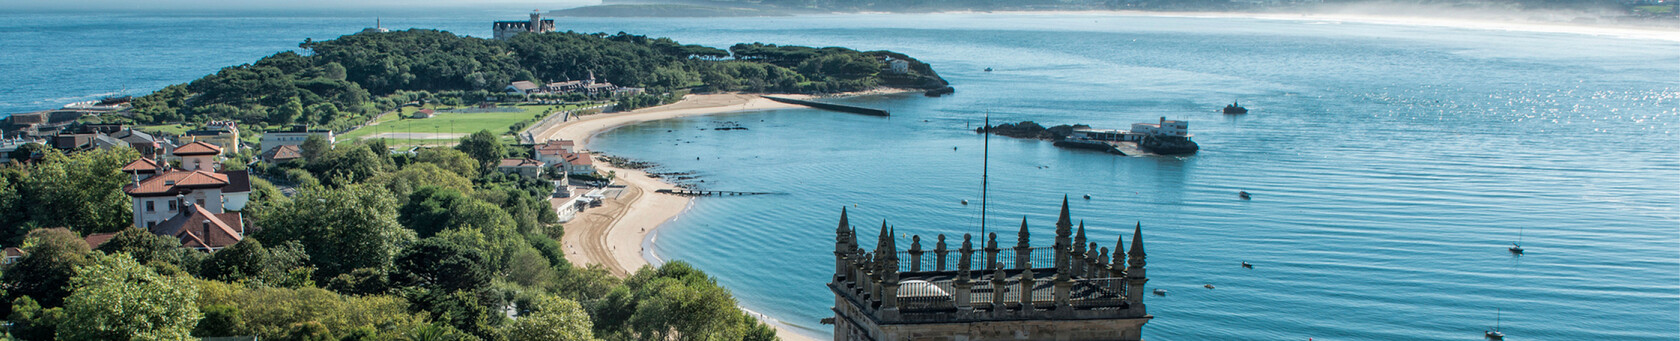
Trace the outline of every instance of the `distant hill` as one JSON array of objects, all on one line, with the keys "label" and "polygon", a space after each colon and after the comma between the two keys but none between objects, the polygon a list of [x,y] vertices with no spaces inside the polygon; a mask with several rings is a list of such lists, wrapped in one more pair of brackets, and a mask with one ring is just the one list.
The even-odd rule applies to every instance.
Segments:
[{"label": "distant hill", "polygon": [[686,4],[610,4],[551,11],[550,15],[566,17],[749,17],[772,16],[785,16],[790,14],[772,9],[726,7]]}]

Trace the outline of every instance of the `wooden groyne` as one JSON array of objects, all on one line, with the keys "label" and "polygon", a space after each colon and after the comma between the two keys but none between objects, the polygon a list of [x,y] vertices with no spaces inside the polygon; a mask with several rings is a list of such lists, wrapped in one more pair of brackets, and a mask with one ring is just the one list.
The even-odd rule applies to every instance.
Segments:
[{"label": "wooden groyne", "polygon": [[782,97],[766,96],[760,96],[764,98],[779,102],[806,106],[819,109],[860,114],[875,116],[890,116],[890,113],[886,110],[856,106],[803,100]]},{"label": "wooden groyne", "polygon": [[772,192],[756,192],[734,191],[701,190],[679,189],[659,189],[655,192],[683,196],[731,196],[754,195],[762,195],[779,194]]}]

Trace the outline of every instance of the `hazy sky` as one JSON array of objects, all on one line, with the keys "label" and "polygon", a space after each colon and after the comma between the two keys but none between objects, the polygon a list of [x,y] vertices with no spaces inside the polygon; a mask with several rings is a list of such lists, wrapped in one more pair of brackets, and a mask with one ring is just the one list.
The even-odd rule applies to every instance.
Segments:
[{"label": "hazy sky", "polygon": [[0,9],[93,10],[140,10],[151,9],[164,10],[193,9],[316,9],[339,8],[401,8],[424,7],[528,7],[548,10],[598,4],[601,0],[549,0],[545,1],[523,0],[0,0]]}]

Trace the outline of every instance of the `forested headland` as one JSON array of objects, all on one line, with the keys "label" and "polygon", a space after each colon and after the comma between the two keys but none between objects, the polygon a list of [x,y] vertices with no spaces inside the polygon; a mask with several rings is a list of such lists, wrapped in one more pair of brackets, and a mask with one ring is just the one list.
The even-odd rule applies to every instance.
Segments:
[{"label": "forested headland", "polygon": [[[133,101],[132,123],[149,124],[233,119],[244,123],[291,124],[304,122],[341,131],[407,102],[425,99],[451,105],[468,105],[489,99],[499,99],[512,81],[540,83],[586,79],[592,72],[598,79],[618,85],[645,88],[647,92],[618,100],[641,105],[663,102],[659,95],[679,89],[707,92],[831,93],[864,90],[882,86],[923,89],[946,86],[930,66],[905,55],[887,51],[860,51],[839,47],[820,48],[753,43],[732,45],[728,50],[630,34],[560,32],[518,35],[506,40],[466,37],[443,31],[415,29],[389,32],[364,32],[323,41],[306,41],[299,45],[301,52],[280,52],[249,64],[229,67],[185,84],[172,85]],[[900,74],[889,72],[889,59],[909,61],[908,72]]]},{"label": "forested headland", "polygon": [[[457,146],[426,149],[414,155],[392,154],[380,139],[333,144],[315,136],[302,145],[304,158],[275,165],[255,164],[248,170],[274,180],[251,177],[252,199],[242,212],[248,230],[242,242],[210,253],[182,246],[178,237],[158,235],[130,224],[133,207],[121,188],[133,179],[120,168],[141,155],[127,147],[64,154],[47,147],[37,162],[0,164],[0,244],[18,247],[22,255],[0,273],[0,315],[10,322],[9,337],[24,340],[174,340],[192,337],[257,336],[266,340],[775,340],[775,331],[738,309],[732,295],[707,275],[680,261],[641,269],[622,279],[600,267],[569,264],[558,241],[564,232],[547,200],[554,187],[549,180],[495,172],[496,161],[530,152],[505,145],[489,130],[463,137]],[[96,247],[83,239],[92,233],[118,233]]]}]

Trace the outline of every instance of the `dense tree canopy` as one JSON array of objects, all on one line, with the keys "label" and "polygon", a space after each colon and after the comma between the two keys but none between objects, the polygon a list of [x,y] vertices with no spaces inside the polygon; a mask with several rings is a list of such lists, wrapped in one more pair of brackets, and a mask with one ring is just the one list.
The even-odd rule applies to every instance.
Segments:
[{"label": "dense tree canopy", "polygon": [[289,202],[277,205],[257,218],[257,224],[264,228],[256,235],[258,239],[279,242],[297,241],[308,252],[309,263],[317,268],[317,277],[329,278],[364,267],[386,268],[402,247],[414,240],[414,233],[396,222],[397,203],[394,196],[381,187],[356,185],[340,188],[305,188]]},{"label": "dense tree canopy", "polygon": [[[65,155],[49,150],[39,163],[0,165],[0,204],[23,213],[0,216],[0,229],[26,254],[0,274],[11,336],[26,340],[142,338],[147,339],[250,335],[281,340],[629,340],[649,339],[774,340],[774,331],[735,308],[733,296],[702,273],[678,261],[659,268],[643,268],[626,281],[598,266],[572,266],[557,239],[564,234],[549,200],[553,185],[549,180],[487,170],[475,154],[487,160],[517,153],[493,135],[462,139],[466,147],[429,149],[413,157],[392,154],[377,141],[309,145],[304,160],[252,167],[255,175],[271,175],[289,189],[253,177],[251,201],[242,213],[253,233],[232,246],[210,252],[182,247],[178,239],[138,228],[113,229],[100,222],[108,219],[125,226],[130,205],[121,189],[125,173],[110,173],[135,155],[132,150],[86,151]],[[67,211],[78,217],[38,216],[23,203],[45,196],[92,199]],[[121,231],[92,251],[84,238],[90,233]],[[261,67],[292,69],[301,67],[278,58]],[[51,222],[73,228],[30,229]],[[319,175],[326,183],[302,181]]]},{"label": "dense tree canopy", "polygon": [[58,326],[57,338],[64,340],[172,340],[187,339],[191,331],[201,317],[197,304],[198,292],[190,277],[161,275],[135,261],[126,253],[96,256],[93,264],[77,268],[77,276],[71,280],[70,288],[75,292],[65,300],[65,321]]},{"label": "dense tree canopy", "polygon": [[[298,46],[307,53],[281,52],[249,64],[230,67],[187,84],[171,86],[135,100],[133,119],[147,123],[231,119],[252,123],[310,123],[341,130],[411,100],[404,92],[452,93],[457,100],[474,103],[501,91],[512,81],[552,82],[584,79],[593,74],[597,79],[625,86],[644,87],[656,95],[675,89],[698,88],[702,90],[817,93],[861,90],[881,85],[916,88],[938,87],[945,84],[929,67],[904,55],[885,51],[862,52],[839,47],[817,48],[744,43],[726,50],[711,47],[681,44],[670,39],[625,34],[559,32],[540,34],[523,34],[504,41],[461,36],[445,31],[413,29],[389,32],[365,32],[322,41],[306,41]],[[888,58],[908,60],[912,65],[908,74],[883,73]]]}]

